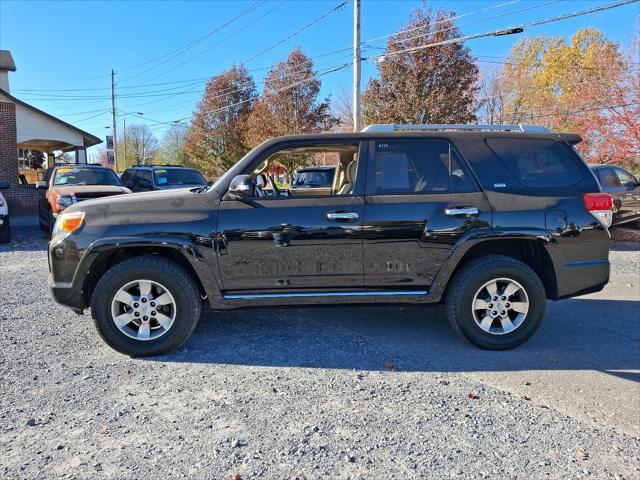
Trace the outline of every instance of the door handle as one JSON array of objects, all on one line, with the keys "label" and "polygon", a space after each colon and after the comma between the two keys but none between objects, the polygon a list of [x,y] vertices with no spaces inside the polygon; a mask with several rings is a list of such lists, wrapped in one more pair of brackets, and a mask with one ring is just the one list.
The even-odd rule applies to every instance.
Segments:
[{"label": "door handle", "polygon": [[359,219],[359,214],[356,212],[329,212],[325,215],[327,219],[333,221],[355,221]]},{"label": "door handle", "polygon": [[449,216],[466,215],[468,216],[473,215],[478,215],[479,211],[477,208],[473,207],[463,207],[459,208],[446,208],[445,210],[445,214]]}]

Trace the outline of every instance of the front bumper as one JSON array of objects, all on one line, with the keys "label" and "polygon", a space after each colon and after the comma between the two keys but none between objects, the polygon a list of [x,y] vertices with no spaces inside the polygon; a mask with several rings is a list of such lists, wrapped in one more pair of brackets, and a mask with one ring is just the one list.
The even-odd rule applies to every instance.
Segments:
[{"label": "front bumper", "polygon": [[48,260],[49,266],[48,285],[52,296],[56,302],[72,309],[77,313],[82,313],[82,311],[88,307],[83,291],[84,283],[88,269],[80,268],[81,261],[85,252],[77,246],[74,240],[69,238],[58,241],[54,238],[49,242],[48,251]]},{"label": "front bumper", "polygon": [[58,303],[68,307],[78,314],[82,314],[86,307],[82,292],[76,288],[75,289],[71,283],[55,283],[52,274],[49,274],[48,279],[48,286],[54,300]]}]

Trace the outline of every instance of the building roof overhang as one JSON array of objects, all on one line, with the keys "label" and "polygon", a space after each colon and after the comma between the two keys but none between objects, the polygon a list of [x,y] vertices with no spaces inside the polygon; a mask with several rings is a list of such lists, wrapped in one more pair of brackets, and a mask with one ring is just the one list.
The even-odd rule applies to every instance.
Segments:
[{"label": "building roof overhang", "polygon": [[86,148],[102,143],[101,139],[95,136],[37,108],[15,97],[8,92],[0,88],[0,95],[5,97],[15,104],[20,105],[40,116],[46,121],[55,123],[73,131],[81,136],[83,145],[73,145],[67,142],[61,140],[38,138],[29,139],[28,141],[19,142],[18,146],[21,148],[30,148],[38,150],[50,151],[57,150],[72,150],[79,147]]}]

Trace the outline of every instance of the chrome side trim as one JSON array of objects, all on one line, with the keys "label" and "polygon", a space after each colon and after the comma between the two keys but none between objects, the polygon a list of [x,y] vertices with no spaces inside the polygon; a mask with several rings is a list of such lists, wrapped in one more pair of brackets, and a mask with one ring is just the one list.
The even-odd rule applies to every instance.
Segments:
[{"label": "chrome side trim", "polygon": [[402,295],[417,296],[425,295],[429,292],[425,291],[375,291],[365,292],[361,291],[345,292],[333,292],[299,293],[282,293],[248,294],[225,294],[222,298],[231,300],[240,299],[276,298],[298,298],[321,297],[342,297],[365,296],[391,296],[395,295],[404,296]]}]

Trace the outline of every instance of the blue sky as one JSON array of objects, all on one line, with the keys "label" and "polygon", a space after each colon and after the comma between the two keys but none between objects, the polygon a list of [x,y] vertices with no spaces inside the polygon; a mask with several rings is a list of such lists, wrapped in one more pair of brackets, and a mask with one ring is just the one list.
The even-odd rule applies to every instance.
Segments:
[{"label": "blue sky", "polygon": [[[129,115],[126,122],[147,123],[160,138],[166,127],[154,122],[164,122],[189,116],[200,97],[206,79],[239,62],[249,59],[340,4],[340,0],[196,1],[114,1],[110,2],[74,1],[24,1],[0,0],[0,49],[11,50],[18,70],[9,77],[12,93],[33,105],[104,138],[110,121],[110,68],[117,70],[119,112],[143,112],[148,121]],[[613,0],[430,0],[425,5],[456,11],[463,34],[474,34],[598,6]],[[247,66],[259,82],[271,64],[285,57],[293,47],[299,46],[312,57],[347,47],[352,43],[353,6],[350,0],[344,7],[273,49],[248,62]],[[567,38],[582,27],[592,26],[626,47],[638,27],[640,2],[615,9],[528,29],[525,34],[561,35]],[[362,0],[362,40],[368,40],[401,29],[411,11],[423,4],[423,0]],[[471,40],[467,44],[487,68],[506,54],[520,35]],[[348,69],[322,77],[324,95],[351,88],[352,71]],[[324,70],[349,61],[350,51],[317,58],[317,70]],[[364,83],[377,72],[372,61],[363,64]],[[241,17],[203,39],[201,38],[243,12]],[[167,55],[197,39],[202,40],[189,48]],[[384,39],[373,43],[384,47]]]}]

